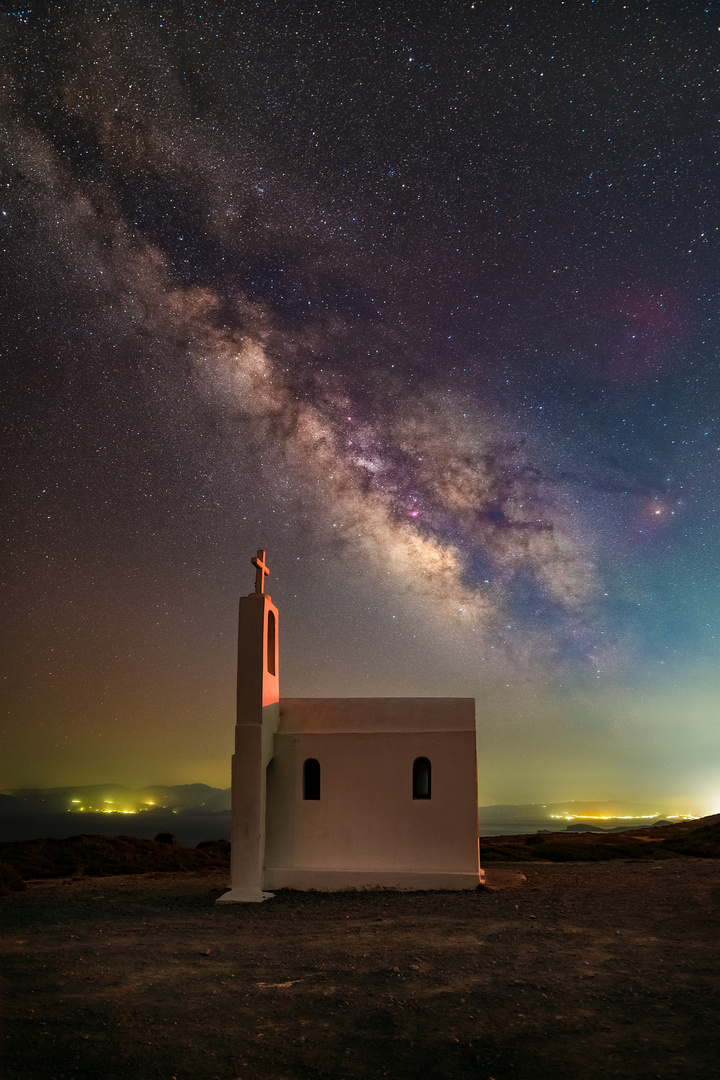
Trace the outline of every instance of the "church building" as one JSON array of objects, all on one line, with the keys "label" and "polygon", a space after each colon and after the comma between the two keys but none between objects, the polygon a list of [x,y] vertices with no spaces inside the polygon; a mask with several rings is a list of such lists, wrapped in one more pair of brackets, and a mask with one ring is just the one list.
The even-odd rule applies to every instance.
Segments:
[{"label": "church building", "polygon": [[269,572],[262,549],[252,561],[256,569],[256,591],[240,598],[238,646],[237,718],[232,773],[232,837],[231,888],[218,903],[258,902],[272,895],[272,889],[323,890],[388,888],[405,890],[473,889],[483,880],[479,864],[475,705],[474,698],[281,698],[279,692],[279,616],[263,585]]}]

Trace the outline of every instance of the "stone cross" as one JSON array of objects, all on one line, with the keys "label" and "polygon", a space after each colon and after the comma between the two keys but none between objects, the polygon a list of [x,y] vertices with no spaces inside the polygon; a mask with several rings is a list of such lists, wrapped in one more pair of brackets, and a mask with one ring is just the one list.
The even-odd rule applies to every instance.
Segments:
[{"label": "stone cross", "polygon": [[264,593],[264,580],[266,575],[269,576],[270,572],[265,560],[265,549],[259,549],[257,553],[257,557],[252,557],[251,562],[256,568],[255,592],[260,594]]}]

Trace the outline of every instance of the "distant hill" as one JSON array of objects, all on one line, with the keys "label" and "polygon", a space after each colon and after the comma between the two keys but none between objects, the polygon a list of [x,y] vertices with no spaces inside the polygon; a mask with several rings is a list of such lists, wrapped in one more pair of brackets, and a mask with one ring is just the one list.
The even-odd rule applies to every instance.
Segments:
[{"label": "distant hill", "polygon": [[483,865],[495,862],[539,860],[553,862],[610,860],[627,858],[654,860],[687,857],[720,858],[720,814],[689,821],[623,830],[543,831],[521,835],[503,835],[481,838],[481,861]]},{"label": "distant hill", "polygon": [[[14,789],[0,794],[0,841],[27,840],[51,836],[62,838],[90,832],[106,836],[129,835],[150,839],[160,832],[168,831],[177,836],[181,843],[193,846],[203,840],[230,838],[231,789],[220,789],[197,783],[182,785],[152,785],[139,789],[113,784],[80,785],[71,787]],[[660,805],[613,802],[572,802],[549,804],[508,804],[479,807],[480,834],[535,831],[540,828],[555,831],[569,827],[573,831],[624,829],[646,826],[666,815]]]},{"label": "distant hill", "polygon": [[[71,787],[24,789],[16,789],[4,793],[0,798],[19,800],[28,810],[50,812],[141,813],[155,808],[176,812],[209,813],[230,810],[230,789],[217,789],[204,784],[194,784],[169,786],[153,785],[138,790],[114,784],[79,785]],[[10,805],[3,801],[0,805],[0,813],[5,809],[10,809]]]},{"label": "distant hill", "polygon": [[201,841],[230,838],[230,789],[218,789],[202,784],[176,785],[154,785],[136,790],[120,785],[105,784],[43,789],[18,789],[0,794],[0,841],[30,840],[42,837],[68,838],[84,832],[107,836],[128,835],[150,839],[160,832],[171,832],[184,844],[192,846]]},{"label": "distant hill", "polygon": [[[55,812],[135,813],[161,809],[185,813],[221,812],[231,810],[231,788],[220,789],[199,783],[182,785],[152,785],[139,789],[113,784],[78,785],[70,787],[9,789],[0,794],[0,814],[9,813],[18,808],[14,800],[19,800],[24,808],[36,811]],[[650,820],[669,816],[661,804],[642,804],[619,801],[569,801],[549,804],[499,804],[479,807],[480,820],[483,824],[559,820],[597,821],[599,827],[613,819]]]}]

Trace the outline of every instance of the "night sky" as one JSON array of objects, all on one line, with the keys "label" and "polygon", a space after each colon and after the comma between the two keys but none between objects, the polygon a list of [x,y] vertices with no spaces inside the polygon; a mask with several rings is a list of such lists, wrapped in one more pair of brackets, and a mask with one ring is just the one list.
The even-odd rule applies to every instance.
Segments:
[{"label": "night sky", "polygon": [[281,685],[285,696],[475,696],[478,700],[481,803],[620,798],[657,801],[667,811],[720,811],[719,245],[720,235],[720,18],[717,7],[683,0],[347,2],[31,2],[3,6],[1,161],[3,625],[6,734],[0,786],[228,782],[233,735],[237,596],[254,588],[251,555],[264,546],[272,573],[267,588],[280,609]]}]

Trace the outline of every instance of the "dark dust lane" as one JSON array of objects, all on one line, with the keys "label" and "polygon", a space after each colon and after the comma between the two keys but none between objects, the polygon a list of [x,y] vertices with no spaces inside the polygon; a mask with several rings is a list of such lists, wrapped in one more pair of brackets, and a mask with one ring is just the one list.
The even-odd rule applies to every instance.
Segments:
[{"label": "dark dust lane", "polygon": [[720,975],[717,915],[720,896],[720,860],[685,860],[671,863],[523,864],[527,884],[501,892],[402,894],[390,893],[282,894],[262,905],[214,907],[227,874],[168,874],[38,883],[2,902],[5,1080],[129,1080],[289,1080],[384,1077],[444,1080],[527,1078],[531,1080],[606,1080],[610,1078],[715,1079],[720,1048]]}]

